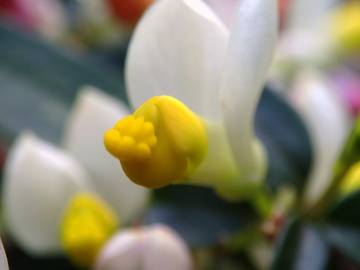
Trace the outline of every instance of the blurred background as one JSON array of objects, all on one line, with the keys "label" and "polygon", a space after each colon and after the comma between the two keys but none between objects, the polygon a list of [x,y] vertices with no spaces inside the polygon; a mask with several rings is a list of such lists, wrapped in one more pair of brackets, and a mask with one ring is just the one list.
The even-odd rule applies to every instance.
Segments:
[{"label": "blurred background", "polygon": [[[30,130],[43,139],[60,146],[65,123],[80,88],[85,85],[91,85],[128,104],[124,79],[124,68],[128,44],[136,25],[144,13],[157,0],[0,0],[0,176],[10,148],[16,137],[24,130]],[[292,166],[275,164],[267,180],[270,187],[275,189],[282,185],[302,186],[309,172],[312,160],[308,138],[303,126],[309,125],[297,105],[303,98],[295,89],[305,87],[315,77],[324,81],[346,114],[344,122],[350,127],[360,111],[360,10],[343,11],[343,7],[350,4],[359,5],[357,0],[322,1],[312,6],[309,1],[279,0],[279,8],[281,19],[279,43],[264,95],[260,104],[257,120],[259,136],[278,151],[295,160]],[[237,236],[240,229],[249,230],[249,225],[258,218],[249,203],[226,203],[209,190],[196,187],[170,187],[153,192],[150,206],[137,222],[148,224],[160,222],[172,226],[194,250],[194,256],[201,269],[258,269],[250,260],[247,253],[237,249],[247,240]],[[318,267],[309,267],[298,262],[297,267],[271,269],[360,269],[360,226],[357,231],[337,238],[332,234],[334,241],[317,241],[312,230],[305,229],[307,244],[325,252],[307,254],[301,261],[312,261],[326,253],[325,259],[318,263]],[[5,225],[0,223],[3,241],[11,269],[76,269],[64,256],[37,257],[28,254],[7,235]],[[215,12],[227,24],[238,0],[205,0]],[[278,231],[282,230],[285,218],[281,216],[271,220],[271,230],[265,232],[272,243],[276,243]],[[292,119],[293,114],[300,115],[304,123],[300,123],[292,133],[284,128]],[[287,137],[305,134],[294,151]],[[282,107],[286,117],[268,113],[276,107]],[[351,248],[337,239],[358,239]],[[338,44],[330,47],[329,31],[336,39]],[[264,126],[267,120],[275,123],[273,127]],[[281,258],[293,256],[285,251]],[[182,203],[184,192],[188,202]],[[283,176],[277,177],[279,167]],[[321,98],[314,106],[321,106]],[[284,250],[292,250],[290,243]],[[266,93],[276,93],[275,97]],[[324,104],[324,114],[328,112]]]}]

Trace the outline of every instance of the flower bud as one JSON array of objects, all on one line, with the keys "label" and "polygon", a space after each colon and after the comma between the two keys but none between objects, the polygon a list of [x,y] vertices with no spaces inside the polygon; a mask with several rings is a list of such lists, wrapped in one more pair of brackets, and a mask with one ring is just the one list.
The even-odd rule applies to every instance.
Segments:
[{"label": "flower bud", "polygon": [[112,155],[119,159],[124,170],[127,175],[131,180],[140,185],[151,188],[158,188],[182,180],[191,175],[202,161],[207,151],[208,145],[206,130],[202,121],[198,116],[182,103],[174,98],[167,96],[158,96],[150,99],[137,109],[132,115],[128,116],[116,123],[114,127],[106,132],[104,138],[104,142],[107,149]]},{"label": "flower bud", "polygon": [[148,228],[130,229],[121,232],[112,238],[103,249],[96,261],[95,270],[182,270],[191,270],[192,264],[189,252],[186,247],[185,243],[169,228],[162,225],[156,225]]}]

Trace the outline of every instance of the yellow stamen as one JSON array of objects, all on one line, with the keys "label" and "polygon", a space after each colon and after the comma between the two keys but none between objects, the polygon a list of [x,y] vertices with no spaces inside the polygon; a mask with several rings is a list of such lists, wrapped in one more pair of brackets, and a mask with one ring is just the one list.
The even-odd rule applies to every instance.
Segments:
[{"label": "yellow stamen", "polygon": [[351,166],[349,170],[342,181],[340,186],[340,190],[342,194],[347,194],[355,191],[360,189],[360,162],[358,162]]},{"label": "yellow stamen", "polygon": [[114,128],[110,130],[105,133],[105,143],[106,147],[111,153],[122,161],[142,161],[148,159],[151,155],[151,149],[156,145],[157,141],[154,130],[154,125],[150,122],[146,122],[143,117],[129,116],[118,122]]},{"label": "yellow stamen", "polygon": [[114,127],[106,132],[104,138],[105,147],[112,155],[119,159],[125,172],[131,180],[138,184],[152,188],[157,188],[182,180],[194,171],[204,158],[207,151],[207,134],[203,123],[201,119],[187,107],[182,103],[174,98],[167,96],[158,96],[150,99],[141,106],[131,115],[117,122]]},{"label": "yellow stamen", "polygon": [[88,267],[93,263],[98,253],[105,243],[114,232],[118,226],[118,219],[110,207],[96,196],[89,193],[78,193],[71,201],[65,210],[61,227],[61,242],[63,248],[73,262],[83,267]]}]

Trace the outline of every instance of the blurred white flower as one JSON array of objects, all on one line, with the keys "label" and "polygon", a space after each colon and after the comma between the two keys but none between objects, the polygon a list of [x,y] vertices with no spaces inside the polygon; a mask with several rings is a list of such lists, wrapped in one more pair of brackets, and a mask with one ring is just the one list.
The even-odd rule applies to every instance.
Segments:
[{"label": "blurred white flower", "polygon": [[70,198],[79,191],[90,188],[90,178],[78,162],[62,151],[40,140],[34,136],[28,133],[23,133],[16,141],[10,152],[5,165],[5,170],[3,192],[3,203],[7,228],[16,241],[28,251],[32,253],[51,253],[60,249],[59,240],[59,225],[61,220],[62,210]]},{"label": "blurred white flower", "polygon": [[75,0],[78,5],[78,9],[79,17],[77,22],[78,34],[82,35],[86,42],[94,43],[101,45],[110,45],[115,44],[129,38],[130,32],[128,28],[118,23],[114,20],[108,5],[105,0]]},{"label": "blurred white flower", "polygon": [[318,71],[311,69],[307,69],[300,72],[297,76],[294,85],[289,94],[292,102],[302,116],[308,128],[314,148],[314,159],[305,194],[305,203],[309,206],[313,205],[316,201],[329,187],[333,179],[333,168],[337,159],[338,158],[351,127],[351,121],[346,109],[345,104],[341,102],[335,87],[325,76]]},{"label": "blurred white flower", "polygon": [[[287,26],[280,41],[271,71],[272,80],[280,85],[280,89],[286,90],[290,100],[303,117],[308,128],[313,145],[314,153],[314,160],[305,194],[305,203],[309,206],[313,205],[316,201],[327,189],[331,183],[333,167],[339,155],[350,128],[351,122],[346,105],[342,101],[339,90],[324,73],[314,70],[325,70],[326,67],[339,63],[335,59],[340,55],[337,51],[339,47],[344,47],[340,40],[335,37],[332,28],[335,24],[334,15],[337,5],[335,0],[321,0],[317,1],[299,0],[294,0],[290,3]],[[352,19],[355,21],[357,17]],[[340,28],[342,27],[339,21]]]},{"label": "blurred white flower", "polygon": [[46,38],[53,40],[62,38],[67,28],[66,17],[64,9],[61,3],[57,0],[39,0],[35,1],[19,0],[2,1],[7,3],[0,4],[0,13],[14,20],[19,24],[27,28],[38,32]]},{"label": "blurred white flower", "polygon": [[286,85],[282,88],[287,88],[295,73],[304,66],[309,65],[320,67],[331,62],[334,55],[333,50],[335,46],[328,28],[329,20],[334,0],[321,0],[317,1],[301,0],[293,0],[289,2],[287,15],[283,33],[280,38],[271,70],[271,77],[281,84]]},{"label": "blurred white flower", "polygon": [[220,0],[204,0],[214,11],[217,15],[228,28],[230,28],[234,19],[235,13],[235,11],[240,1],[241,0],[226,0],[228,1]]},{"label": "blurred white flower", "polygon": [[[130,44],[126,67],[126,77],[129,97],[134,107],[138,107],[151,97],[165,95],[177,98],[206,121],[209,144],[208,155],[192,177],[192,183],[207,184],[210,178],[215,183],[221,180],[222,184],[217,187],[219,192],[229,198],[239,198],[239,192],[244,192],[243,185],[258,183],[262,180],[266,169],[266,158],[261,145],[255,137],[253,129],[254,114],[259,97],[262,91],[268,67],[271,61],[277,35],[278,23],[277,1],[245,0],[239,3],[231,32],[206,4],[200,0],[159,0],[151,7],[138,24]],[[220,190],[225,187],[224,182],[233,183],[231,187],[227,186],[225,190]]]},{"label": "blurred white flower", "polygon": [[337,0],[319,0],[315,1],[309,0],[291,0],[289,2],[287,20],[286,27],[287,31],[304,30],[310,31],[320,24],[324,23],[324,20],[328,17],[335,6],[336,2],[340,2]]},{"label": "blurred white flower", "polygon": [[275,57],[274,64],[272,68],[272,74],[279,80],[285,81],[293,78],[293,73],[305,66],[309,65],[321,68],[339,63],[342,57],[347,56],[359,48],[360,25],[359,21],[360,11],[360,6],[358,1],[346,1],[341,5],[337,5],[337,0],[321,0],[317,1],[305,0],[292,0],[290,4],[286,27],[280,40]]},{"label": "blurred white flower", "polygon": [[128,181],[125,176],[114,173],[119,165],[114,160],[109,160],[102,146],[102,136],[101,132],[106,124],[125,113],[126,108],[119,102],[93,88],[85,88],[80,93],[73,110],[70,115],[66,129],[65,143],[66,152],[51,145],[30,134],[25,133],[18,138],[11,149],[5,167],[3,194],[3,202],[6,222],[10,233],[21,246],[29,252],[35,254],[45,254],[58,252],[60,248],[59,230],[64,208],[76,193],[94,190],[110,205],[116,210],[122,224],[129,222],[143,210],[147,202],[148,191]]},{"label": "blurred white flower", "polygon": [[8,269],[8,264],[6,256],[1,240],[0,241],[0,269],[3,270],[8,270],[9,268]]},{"label": "blurred white flower", "polygon": [[99,255],[94,270],[182,270],[192,270],[192,260],[188,249],[183,241],[176,233],[166,226],[160,225],[152,225],[154,226],[124,230],[116,235],[108,242]]},{"label": "blurred white flower", "polygon": [[109,156],[103,145],[103,131],[110,125],[120,117],[125,115],[129,112],[126,106],[116,99],[92,87],[85,87],[79,93],[65,127],[63,144],[64,148],[84,166],[90,174],[93,185],[96,190],[118,213],[122,222],[127,222],[144,209],[144,205],[147,203],[149,191],[129,181],[124,173],[119,174],[120,163]]}]

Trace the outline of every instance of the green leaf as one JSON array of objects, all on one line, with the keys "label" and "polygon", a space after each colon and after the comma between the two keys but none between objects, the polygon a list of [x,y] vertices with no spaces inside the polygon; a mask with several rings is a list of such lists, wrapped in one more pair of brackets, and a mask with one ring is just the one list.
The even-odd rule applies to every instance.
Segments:
[{"label": "green leaf", "polygon": [[310,225],[301,224],[298,219],[291,219],[288,223],[281,235],[276,245],[274,257],[270,269],[275,270],[322,270],[326,268],[329,257],[329,247],[322,239],[317,230]]},{"label": "green leaf", "polygon": [[193,247],[204,247],[214,244],[231,236],[232,233],[238,232],[257,221],[256,215],[251,207],[245,203],[228,203],[218,197],[213,190],[205,188],[177,185],[164,188],[155,191],[153,204],[148,211],[145,218],[146,223],[163,223],[172,227],[185,239],[187,243]]},{"label": "green leaf", "polygon": [[323,228],[322,232],[328,243],[339,250],[342,253],[352,260],[356,263],[360,265],[360,228],[354,228],[350,226],[345,226],[335,225],[331,224],[333,225],[328,225]]},{"label": "green leaf", "polygon": [[56,47],[27,34],[23,33],[12,27],[0,23],[0,80],[1,84],[0,99],[0,137],[9,143],[22,129],[31,129],[45,139],[55,142],[60,140],[63,124],[78,89],[84,85],[94,85],[125,100],[125,95],[121,72],[93,61],[84,56],[73,54],[65,50]]},{"label": "green leaf", "polygon": [[269,170],[268,168],[267,182],[270,187],[274,189],[286,185],[290,185],[295,186],[300,191],[303,189],[311,167],[313,151],[309,136],[304,124],[299,116],[288,104],[283,98],[267,87],[261,97],[256,116],[256,134],[265,145],[268,154]]},{"label": "green leaf", "polygon": [[351,166],[357,162],[360,161],[360,117],[358,117],[354,124],[352,131],[350,135],[347,140],[343,150],[336,164],[335,169],[335,176],[338,177],[342,177]]},{"label": "green leaf", "polygon": [[332,222],[356,227],[360,229],[360,189],[338,200],[333,206],[327,214],[327,218]]},{"label": "green leaf", "polygon": [[30,270],[34,269],[39,270],[74,270],[78,269],[70,262],[64,257],[60,256],[56,257],[48,256],[45,258],[35,258],[28,255],[19,249],[12,245],[7,245],[6,248],[7,256],[9,264],[9,268],[13,270],[27,269]]},{"label": "green leaf", "polygon": [[278,240],[275,247],[275,251],[273,259],[271,265],[270,269],[275,270],[287,269],[288,270],[292,269],[294,264],[294,258],[296,255],[300,237],[300,228],[301,230],[300,224],[297,219],[292,219],[287,223]]}]

